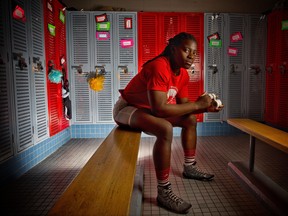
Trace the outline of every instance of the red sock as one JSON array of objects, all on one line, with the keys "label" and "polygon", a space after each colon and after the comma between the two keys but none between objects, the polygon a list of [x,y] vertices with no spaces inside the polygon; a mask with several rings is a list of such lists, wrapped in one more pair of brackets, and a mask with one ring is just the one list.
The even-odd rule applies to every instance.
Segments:
[{"label": "red sock", "polygon": [[167,185],[168,183],[169,185],[169,180],[170,166],[169,168],[162,170],[156,170],[157,181],[159,186],[163,186],[162,187]]},{"label": "red sock", "polygon": [[184,165],[189,166],[189,165],[193,165],[195,162],[195,157],[196,149],[185,149],[184,152]]}]

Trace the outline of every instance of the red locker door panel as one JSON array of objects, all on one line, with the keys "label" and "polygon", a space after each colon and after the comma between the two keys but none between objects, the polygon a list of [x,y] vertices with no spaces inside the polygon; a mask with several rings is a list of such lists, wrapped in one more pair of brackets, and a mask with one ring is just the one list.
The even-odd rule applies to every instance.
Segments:
[{"label": "red locker door panel", "polygon": [[[64,53],[66,56],[66,43],[65,26],[59,19],[59,12],[63,7],[58,1],[54,0],[45,0],[43,5],[44,7],[44,16],[45,38],[45,52],[46,58],[47,80],[48,106],[50,137],[56,134],[69,125],[64,118],[63,111],[62,88],[62,84],[57,84],[53,83],[48,79],[48,75],[50,71],[51,66],[56,70],[62,71],[60,64],[60,53]],[[48,27],[48,24],[55,26],[55,35],[51,34]],[[64,39],[64,45],[63,41]]]},{"label": "red locker door panel", "polygon": [[279,17],[278,24],[280,36],[279,34],[280,41],[279,39],[280,44],[279,61],[278,72],[280,77],[279,82],[279,103],[278,114],[277,123],[278,123],[280,127],[288,129],[288,93],[287,95],[288,89],[288,31],[286,30],[281,30],[282,26],[281,25],[283,20],[288,20],[288,10],[284,11],[279,12]]},{"label": "red locker door panel", "polygon": [[[57,31],[56,46],[56,50],[55,54],[56,60],[56,66],[58,70],[62,71],[64,79],[68,78],[67,67],[66,60],[67,62],[66,53],[66,33],[65,18],[63,23],[60,18],[60,13],[61,13],[65,16],[65,11],[61,11],[63,7],[60,2],[56,1],[55,6],[56,10],[54,14],[54,18]],[[61,97],[61,102],[58,105],[59,120],[60,126],[60,131],[64,130],[65,128],[69,127],[69,122],[70,121],[66,120],[64,110],[63,100]],[[61,62],[61,58],[65,59],[65,63],[63,65]],[[62,97],[62,84],[61,86],[61,95]]]},{"label": "red locker door panel", "polygon": [[140,71],[142,67],[143,64],[147,61],[158,55],[160,51],[158,49],[159,39],[159,25],[157,25],[158,21],[158,17],[156,13],[150,13],[144,12],[146,13],[139,12],[138,15],[138,71]]},{"label": "red locker door panel", "polygon": [[277,99],[278,95],[276,95],[277,89],[277,82],[278,78],[277,67],[277,58],[278,54],[277,51],[277,47],[279,47],[277,31],[277,25],[274,24],[278,22],[278,17],[276,13],[273,13],[268,16],[267,37],[267,43],[266,66],[266,88],[265,117],[265,121],[269,123],[275,124],[276,122],[276,116],[278,108]]},{"label": "red locker door panel", "polygon": [[[204,87],[203,83],[204,81],[203,76],[204,44],[204,40],[203,42],[204,34],[204,14],[200,13],[186,13],[188,14],[183,14],[183,31],[187,32],[193,35],[197,41],[198,45],[197,47],[198,51],[198,54],[196,60],[195,60],[193,69],[189,70],[189,74],[190,80],[188,88],[189,90],[189,98],[191,101],[195,101],[204,91]],[[197,120],[201,122],[203,121],[203,114],[199,114],[198,116],[197,114]]]}]

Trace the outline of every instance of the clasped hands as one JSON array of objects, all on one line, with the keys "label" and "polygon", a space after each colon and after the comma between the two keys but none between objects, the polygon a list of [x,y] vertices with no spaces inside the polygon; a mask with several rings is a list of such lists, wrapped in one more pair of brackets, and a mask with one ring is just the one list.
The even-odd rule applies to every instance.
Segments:
[{"label": "clasped hands", "polygon": [[221,111],[224,107],[224,105],[222,104],[218,106],[217,107],[217,102],[215,106],[215,98],[211,98],[211,96],[207,93],[205,91],[205,93],[198,97],[199,98],[195,101],[198,103],[199,103],[200,107],[207,112],[217,112]]}]

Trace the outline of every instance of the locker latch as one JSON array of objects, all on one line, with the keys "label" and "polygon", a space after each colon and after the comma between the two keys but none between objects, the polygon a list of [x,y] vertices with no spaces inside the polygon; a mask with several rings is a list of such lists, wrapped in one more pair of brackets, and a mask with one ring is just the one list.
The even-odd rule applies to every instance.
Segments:
[{"label": "locker latch", "polygon": [[26,64],[25,58],[21,57],[24,55],[21,53],[13,53],[13,59],[19,62],[15,65],[17,66],[21,69],[19,70],[22,70],[27,67],[27,62]]},{"label": "locker latch", "polygon": [[253,66],[249,67],[249,70],[254,71],[255,76],[256,75],[260,73],[261,72],[261,68],[260,67],[256,65],[257,66]]},{"label": "locker latch", "polygon": [[217,65],[209,65],[208,68],[209,72],[212,72],[214,74],[218,72],[218,70]]},{"label": "locker latch", "polygon": [[124,72],[123,73],[127,74],[128,72],[128,66],[126,65],[122,66],[118,66],[118,69],[120,69]]},{"label": "locker latch", "polygon": [[35,72],[39,72],[43,71],[43,69],[42,62],[41,62],[39,57],[33,57],[33,69]]},{"label": "locker latch", "polygon": [[74,66],[70,66],[75,69],[76,69],[79,74],[82,74],[83,72],[82,67],[84,66],[82,65],[72,65]]},{"label": "locker latch", "polygon": [[96,71],[96,75],[97,74],[105,75],[106,74],[105,65],[99,66],[96,65],[95,67]]}]

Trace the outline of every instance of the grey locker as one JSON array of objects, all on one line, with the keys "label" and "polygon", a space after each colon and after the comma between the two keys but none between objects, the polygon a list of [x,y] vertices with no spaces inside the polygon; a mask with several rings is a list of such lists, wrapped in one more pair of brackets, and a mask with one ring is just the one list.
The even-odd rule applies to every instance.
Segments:
[{"label": "grey locker", "polygon": [[[32,103],[31,99],[32,95],[31,86],[30,79],[31,81],[31,74],[29,68],[29,56],[28,37],[29,31],[28,26],[28,22],[23,22],[19,20],[15,19],[14,20],[11,15],[11,28],[12,50],[12,64],[13,76],[14,90],[15,110],[16,108],[15,117],[15,128],[16,132],[15,141],[18,152],[25,149],[33,144],[32,117]],[[12,3],[16,3],[26,11],[28,11],[28,2],[23,0],[22,1],[19,0]],[[29,20],[28,14],[26,16]]]},{"label": "grey locker", "polygon": [[[119,96],[118,89],[125,87],[132,77],[136,74],[137,64],[137,32],[136,25],[137,21],[135,12],[106,12],[102,11],[80,12],[68,12],[67,18],[68,46],[70,57],[70,61],[67,66],[70,66],[72,74],[71,78],[73,88],[71,88],[73,109],[74,115],[73,123],[114,123],[112,115],[112,110],[115,103]],[[100,40],[96,38],[97,28],[95,20],[95,16],[103,15],[105,13],[110,24],[110,30],[108,30],[109,37],[105,40]],[[105,78],[103,90],[98,92],[91,90],[87,81],[87,77],[96,72],[105,71]],[[133,47],[123,48],[120,39],[132,39],[134,43]],[[132,28],[124,29],[124,20],[127,18],[132,20]],[[79,73],[79,68],[81,69],[82,73]]]},{"label": "grey locker", "polygon": [[[210,14],[205,14],[204,19],[205,26],[204,33],[205,36],[204,41],[204,47],[205,51],[204,52],[205,56],[204,57],[205,61],[204,65],[205,71],[205,82],[204,80],[205,91],[211,93],[215,93],[220,100],[225,104],[225,99],[223,96],[224,88],[223,84],[224,72],[224,59],[225,51],[223,42],[225,41],[226,37],[224,30],[224,26],[225,22],[223,14],[212,14],[208,13]],[[224,110],[218,113],[204,113],[204,121],[207,122],[220,121],[223,119],[223,115],[226,110]],[[223,46],[219,47],[213,47],[209,46],[209,41],[207,36],[215,34],[216,32],[219,36]]]},{"label": "grey locker", "polygon": [[[212,92],[219,96],[225,107],[220,113],[206,113],[204,116],[204,121],[221,121],[230,118],[249,118],[260,121],[263,120],[265,93],[265,77],[264,70],[265,66],[266,44],[266,20],[262,19],[261,15],[253,14],[229,14],[226,13],[217,15],[217,19],[215,19],[216,14],[205,14],[205,91]],[[208,43],[207,36],[215,33],[218,32],[222,41],[222,47],[209,47]],[[231,36],[239,31],[243,38],[237,41],[232,42]],[[228,47],[236,48],[238,51],[237,55],[228,55]]]},{"label": "grey locker", "polygon": [[79,123],[92,123],[92,92],[89,88],[86,77],[87,73],[91,71],[91,57],[92,49],[90,37],[90,14],[86,12],[68,12],[66,15],[67,34],[68,59],[68,66],[70,69],[71,85],[70,89],[71,95],[73,117],[72,121]]},{"label": "grey locker", "polygon": [[32,15],[29,18],[31,36],[29,36],[29,44],[31,44],[30,57],[30,66],[29,70],[32,75],[31,77],[32,91],[32,101],[34,138],[34,142],[37,143],[47,138],[49,133],[48,128],[48,117],[47,94],[46,80],[45,57],[45,47],[43,41],[44,36],[43,17],[43,6],[42,1],[36,0],[31,0],[30,6],[31,5],[29,13]]},{"label": "grey locker", "polygon": [[247,101],[246,108],[247,112],[245,117],[260,121],[264,120],[265,94],[265,69],[266,49],[267,21],[264,16],[258,15],[247,15],[247,32],[249,32],[249,35],[247,35],[247,53],[248,51],[247,60],[247,84],[245,89],[247,97]]},{"label": "grey locker", "polygon": [[[11,148],[15,149],[14,153],[20,152],[40,142],[48,137],[48,121],[46,89],[46,78],[44,60],[45,51],[43,42],[44,38],[43,19],[43,8],[42,1],[32,0],[27,1],[21,0],[14,1],[8,1],[8,5],[6,5],[2,8],[10,9],[8,10],[9,23],[6,29],[10,29],[11,37],[11,41],[6,41],[10,46],[9,65],[8,72],[11,77],[7,82],[11,87],[11,94],[8,102],[12,104],[9,115],[11,116],[13,126],[12,131],[13,143]],[[21,20],[13,18],[12,13],[16,5],[20,6],[24,10],[25,14],[26,20]]]},{"label": "grey locker", "polygon": [[[225,104],[226,114],[227,114],[227,118],[231,118],[244,117],[245,113],[244,85],[247,85],[244,81],[245,75],[245,46],[244,41],[246,40],[245,23],[245,17],[240,14],[227,14],[227,24],[226,28],[227,32],[228,40],[226,40],[226,60],[227,58],[225,75],[226,85],[226,89],[224,96],[227,100]],[[244,40],[233,42],[230,41],[230,35],[235,33],[240,31],[243,36]],[[238,52],[237,56],[228,56],[227,51],[228,47],[238,48]]]},{"label": "grey locker", "polygon": [[10,60],[9,56],[11,56],[11,51],[9,46],[10,42],[9,37],[10,39],[9,30],[8,9],[7,1],[0,1],[0,29],[5,31],[0,31],[0,132],[1,136],[0,147],[0,162],[5,160],[13,155],[13,145],[12,136],[13,132],[12,123],[12,118],[13,106],[11,98],[12,96],[12,89]]}]

